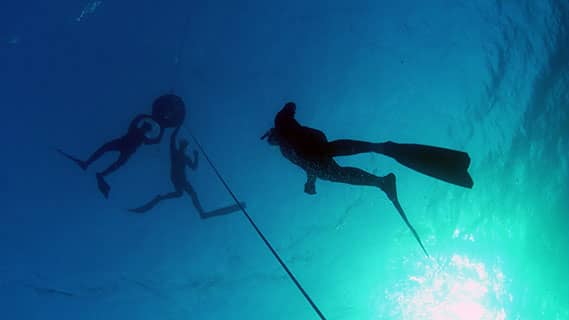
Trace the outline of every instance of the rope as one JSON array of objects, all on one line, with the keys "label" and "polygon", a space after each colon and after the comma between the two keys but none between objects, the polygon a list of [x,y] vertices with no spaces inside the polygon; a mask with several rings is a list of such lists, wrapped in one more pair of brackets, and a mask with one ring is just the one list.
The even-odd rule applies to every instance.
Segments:
[{"label": "rope", "polygon": [[[321,320],[326,320],[323,314],[282,259],[268,240],[257,226],[253,220],[236,196],[207,154],[202,146],[192,132],[186,129],[206,160],[214,171],[216,175],[227,191],[231,196],[236,204],[259,236],[273,255],[308,302]],[[176,90],[176,86],[180,79],[181,68],[183,59],[182,58],[182,54],[185,48],[185,44],[188,32],[190,20],[190,12],[188,11],[185,23],[181,32],[181,36],[175,59],[175,67],[171,92],[174,93]]]},{"label": "rope", "polygon": [[216,175],[232,198],[239,207],[241,211],[268,248],[279,263],[302,294],[312,307],[321,320],[326,320],[323,314],[288,267],[262,232],[257,226],[245,208],[241,204],[236,196],[207,154],[202,146],[194,135],[190,131],[186,129],[191,137],[206,160],[214,171]]},{"label": "rope", "polygon": [[176,87],[180,80],[180,75],[182,68],[182,54],[185,48],[186,38],[187,38],[190,22],[190,12],[189,10],[184,23],[182,27],[180,40],[177,48],[176,49],[176,54],[174,58],[174,73],[171,91],[173,94],[176,90]]}]

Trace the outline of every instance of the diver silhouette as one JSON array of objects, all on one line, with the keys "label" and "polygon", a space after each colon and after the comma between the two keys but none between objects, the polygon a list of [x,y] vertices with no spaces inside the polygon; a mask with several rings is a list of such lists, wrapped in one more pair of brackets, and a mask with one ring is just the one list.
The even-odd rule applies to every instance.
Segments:
[{"label": "diver silhouette", "polygon": [[[74,157],[59,149],[56,150],[61,154],[75,162],[84,170],[85,170],[94,162],[106,153],[112,151],[119,152],[118,159],[104,170],[96,174],[99,189],[107,199],[108,198],[110,187],[104,178],[118,169],[125,164],[141,145],[146,144],[155,144],[159,143],[163,134],[162,128],[159,135],[155,138],[148,138],[146,135],[152,131],[152,125],[143,120],[150,117],[146,115],[139,115],[132,120],[127,133],[121,137],[110,141],[104,144],[99,148],[85,161]],[[142,120],[142,126],[138,126]]]},{"label": "diver silhouette", "polygon": [[[183,197],[184,192],[188,194],[192,200],[194,206],[198,212],[201,219],[204,219],[227,214],[238,211],[242,208],[238,205],[232,205],[211,211],[205,211],[202,206],[199,200],[196,192],[188,181],[186,175],[186,167],[196,171],[198,164],[198,153],[195,149],[193,152],[193,160],[186,155],[188,141],[184,139],[180,139],[178,148],[175,144],[180,127],[177,127],[172,133],[170,139],[170,178],[175,190],[169,193],[155,196],[152,200],[140,207],[128,210],[132,212],[141,213],[149,211],[161,201],[171,199]],[[241,207],[246,207],[246,203],[241,203]]]},{"label": "diver silhouette", "polygon": [[[159,97],[153,102],[153,106],[152,115],[140,114],[133,119],[130,124],[127,133],[121,137],[110,141],[104,144],[99,148],[86,160],[82,160],[67,153],[60,149],[56,149],[62,155],[76,163],[84,170],[106,153],[112,151],[119,152],[119,158],[104,170],[100,172],[96,173],[98,188],[106,199],[109,195],[110,187],[104,178],[117,170],[127,162],[140,146],[156,144],[160,142],[163,136],[165,128],[175,127],[181,125],[185,116],[185,107],[181,98],[172,94],[167,94]],[[160,128],[159,134],[153,138],[146,137],[152,130],[151,122],[157,123]]]},{"label": "diver silhouette", "polygon": [[339,156],[346,156],[372,152],[385,155],[393,158],[400,163],[419,172],[447,182],[469,188],[473,187],[473,182],[467,171],[470,161],[469,154],[459,151],[430,146],[414,144],[401,144],[393,142],[376,143],[354,140],[342,140],[328,141],[325,134],[319,130],[303,126],[295,119],[296,106],[293,102],[289,102],[278,112],[274,120],[274,127],[264,134],[261,139],[267,138],[268,143],[275,146],[279,146],[283,156],[306,172],[307,178],[304,187],[304,192],[312,195],[316,193],[315,185],[317,178],[329,181],[357,185],[376,187],[383,191],[394,205],[407,225],[414,235],[426,255],[428,254],[416,232],[409,222],[398,200],[396,186],[396,176],[392,173],[382,176],[377,176],[358,168],[340,166],[333,158]]}]

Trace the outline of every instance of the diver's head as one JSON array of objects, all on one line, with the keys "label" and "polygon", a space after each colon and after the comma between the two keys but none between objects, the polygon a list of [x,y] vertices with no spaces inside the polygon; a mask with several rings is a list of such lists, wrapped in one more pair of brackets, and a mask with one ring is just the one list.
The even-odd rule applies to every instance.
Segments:
[{"label": "diver's head", "polygon": [[296,104],[293,102],[287,102],[281,111],[284,115],[290,116],[294,117],[296,110]]},{"label": "diver's head", "polygon": [[275,117],[274,121],[274,125],[276,129],[280,130],[285,127],[294,122],[295,115],[296,111],[296,104],[293,102],[287,102],[277,114]]},{"label": "diver's head", "polygon": [[162,127],[167,128],[171,128],[179,126],[182,124],[185,118],[186,114],[185,106],[182,98],[174,94],[164,94],[155,99],[152,105],[152,116]]},{"label": "diver's head", "polygon": [[271,145],[275,146],[279,145],[279,139],[278,134],[274,128],[272,128],[266,132],[261,138],[261,140],[264,140],[266,138],[268,143]]},{"label": "diver's head", "polygon": [[181,139],[179,143],[180,149],[182,150],[186,150],[188,145],[189,145],[188,141],[185,139]]},{"label": "diver's head", "polygon": [[184,103],[181,97],[174,94],[165,94],[158,97],[154,100],[152,105],[153,109],[157,112],[161,112],[166,115],[173,112],[177,111],[177,109],[184,109],[185,107]]}]

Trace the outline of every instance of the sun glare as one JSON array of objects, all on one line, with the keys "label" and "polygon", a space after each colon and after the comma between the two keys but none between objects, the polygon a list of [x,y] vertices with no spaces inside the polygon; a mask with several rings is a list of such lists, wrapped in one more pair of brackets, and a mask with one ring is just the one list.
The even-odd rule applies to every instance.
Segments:
[{"label": "sun glare", "polygon": [[505,320],[507,315],[504,307],[505,303],[513,299],[505,290],[505,277],[497,265],[489,269],[485,264],[474,260],[464,255],[454,254],[449,259],[436,261],[432,260],[430,264],[421,265],[422,274],[411,275],[396,286],[397,290],[386,292],[387,297],[394,305],[395,312],[402,319],[451,320]]}]

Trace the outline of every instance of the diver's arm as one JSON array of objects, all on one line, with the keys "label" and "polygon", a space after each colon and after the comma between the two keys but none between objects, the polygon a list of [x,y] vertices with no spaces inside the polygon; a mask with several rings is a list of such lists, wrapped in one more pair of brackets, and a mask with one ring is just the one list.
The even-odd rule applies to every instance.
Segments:
[{"label": "diver's arm", "polygon": [[138,114],[130,123],[129,128],[129,132],[137,128],[138,128],[138,126],[141,121],[142,120],[146,118],[151,118],[151,116],[143,114]]},{"label": "diver's arm", "polygon": [[170,137],[170,142],[169,147],[170,145],[170,150],[171,154],[176,151],[177,151],[176,144],[177,135],[180,129],[180,126],[179,126],[175,128]]},{"label": "diver's arm", "polygon": [[188,156],[185,156],[186,165],[191,169],[194,170],[196,170],[198,165],[198,151],[196,150],[194,150],[193,154],[194,158],[193,162]]},{"label": "diver's arm", "polygon": [[304,192],[308,194],[312,195],[316,194],[315,185],[316,180],[317,176],[312,173],[308,173],[310,172],[306,171],[307,176],[307,180],[304,187]]},{"label": "diver's arm", "polygon": [[161,140],[164,134],[164,130],[165,131],[162,127],[160,127],[160,131],[157,137],[153,138],[146,138],[145,140],[145,144],[155,144],[160,143]]}]

